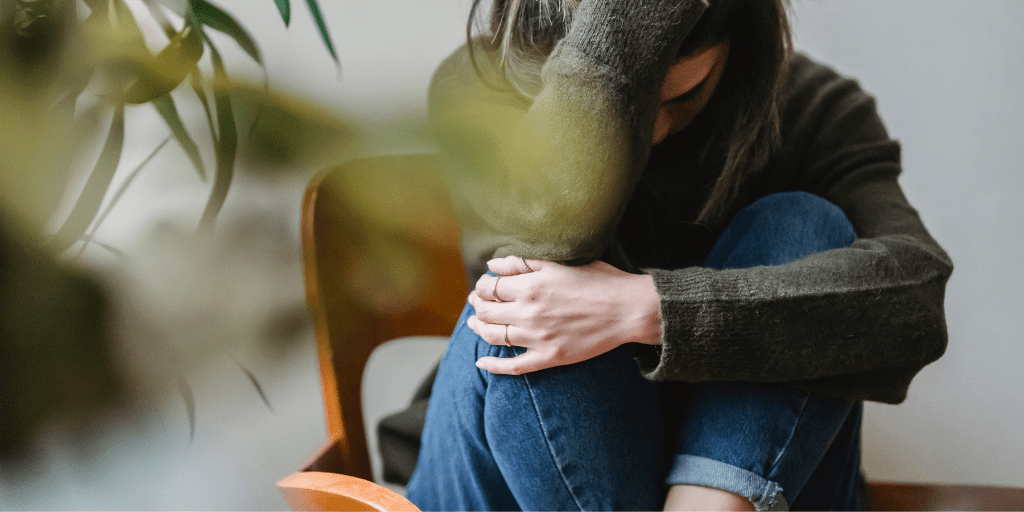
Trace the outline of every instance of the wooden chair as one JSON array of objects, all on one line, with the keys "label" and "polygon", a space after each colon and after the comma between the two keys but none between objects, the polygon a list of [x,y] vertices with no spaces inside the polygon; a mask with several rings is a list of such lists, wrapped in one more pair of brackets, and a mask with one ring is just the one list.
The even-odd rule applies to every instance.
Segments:
[{"label": "wooden chair", "polygon": [[416,510],[404,497],[373,483],[360,395],[364,367],[373,349],[385,341],[406,336],[451,335],[468,293],[459,245],[458,227],[433,155],[379,157],[351,162],[315,177],[305,192],[302,219],[303,260],[307,303],[313,319],[318,349],[329,440],[302,470],[277,483],[290,506],[296,510]]},{"label": "wooden chair", "polygon": [[[304,272],[308,306],[313,318],[320,362],[329,440],[302,469],[277,483],[293,510],[417,510],[413,504],[397,493],[373,483],[362,413],[361,384],[364,367],[373,349],[385,341],[405,336],[450,335],[464,303],[467,289],[458,242],[458,229],[433,155],[379,157],[349,163],[315,177],[306,191],[303,208],[302,233]],[[953,485],[930,485],[868,481],[863,502],[868,510],[1024,510],[1024,489]]]}]

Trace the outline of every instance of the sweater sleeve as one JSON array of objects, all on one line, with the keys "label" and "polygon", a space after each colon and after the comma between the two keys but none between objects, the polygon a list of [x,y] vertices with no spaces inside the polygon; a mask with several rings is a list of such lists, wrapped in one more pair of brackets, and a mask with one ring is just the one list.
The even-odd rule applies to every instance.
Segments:
[{"label": "sweater sleeve", "polygon": [[926,365],[943,355],[947,340],[943,306],[945,285],[952,270],[952,261],[926,231],[916,211],[909,205],[896,180],[901,170],[898,144],[889,138],[877,114],[873,99],[851,81],[819,65],[791,84],[790,102],[803,107],[789,131],[788,147],[797,152],[799,188],[821,195],[843,209],[859,237],[850,247],[812,255],[784,265],[732,270],[690,268],[672,271],[650,270],[661,298],[664,334],[660,354],[639,360],[648,378],[693,381],[784,381],[809,390],[842,397],[897,403],[904,401],[911,379]]},{"label": "sweater sleeve", "polygon": [[481,81],[468,48],[459,49],[438,68],[430,88],[430,119],[443,155],[447,158],[456,205],[461,217],[467,261],[470,265],[509,254],[568,263],[584,263],[597,258],[611,239],[615,227],[647,159],[661,83],[680,42],[706,6],[701,0],[582,0],[565,37],[558,42],[541,71],[542,88],[532,102],[497,84],[505,83],[494,68],[498,57],[481,45],[474,46]]}]

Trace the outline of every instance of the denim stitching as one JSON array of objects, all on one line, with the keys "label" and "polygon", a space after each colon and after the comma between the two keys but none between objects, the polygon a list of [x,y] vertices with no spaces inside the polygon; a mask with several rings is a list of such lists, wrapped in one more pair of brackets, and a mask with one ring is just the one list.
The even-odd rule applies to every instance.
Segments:
[{"label": "denim stitching", "polygon": [[535,410],[539,424],[541,428],[545,444],[549,448],[549,453],[556,468],[568,493],[575,503],[578,509],[582,511],[584,509],[576,495],[572,492],[571,487],[553,448],[548,435],[547,429],[543,421],[536,398],[528,379],[527,374],[522,376],[530,394],[531,402]]},{"label": "denim stitching", "polygon": [[800,422],[808,400],[809,400],[809,395],[806,392],[792,427],[791,433],[785,443],[779,451],[775,459],[766,472],[766,477],[771,474],[777,466],[783,455],[791,443],[795,435],[797,427]]},{"label": "denim stitching", "polygon": [[[765,473],[765,477],[771,485],[764,489],[760,501],[767,504],[766,510],[773,508],[782,489],[778,484],[768,478],[776,468],[795,436],[796,430],[800,422],[810,396],[807,392],[805,395],[792,425],[792,429],[786,441]],[[772,494],[770,502],[769,500],[769,494]]]}]

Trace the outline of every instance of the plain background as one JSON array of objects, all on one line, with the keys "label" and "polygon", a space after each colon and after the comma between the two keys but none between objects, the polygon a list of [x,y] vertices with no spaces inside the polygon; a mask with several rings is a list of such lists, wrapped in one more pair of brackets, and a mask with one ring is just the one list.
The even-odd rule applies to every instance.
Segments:
[{"label": "plain background", "polygon": [[[878,107],[892,135],[904,144],[903,187],[934,236],[954,258],[956,269],[948,286],[946,308],[950,337],[947,354],[916,377],[907,402],[897,407],[869,403],[864,427],[864,468],[871,479],[1024,486],[1024,361],[1021,254],[1024,250],[1020,196],[1024,189],[1024,70],[1023,3],[1016,0],[794,0],[793,23],[798,48],[850,75],[878,98]],[[0,508],[284,509],[285,505],[272,483],[295,469],[325,439],[318,374],[308,321],[303,315],[297,227],[299,202],[308,175],[274,180],[240,177],[228,199],[218,241],[196,248],[173,243],[175,230],[197,221],[207,187],[182,169],[182,153],[175,147],[162,152],[96,236],[131,253],[135,263],[118,269],[95,256],[94,262],[128,297],[122,328],[137,339],[157,331],[185,332],[194,349],[196,364],[187,375],[197,397],[196,437],[190,444],[182,403],[172,386],[151,385],[157,391],[132,412],[111,420],[85,449],[75,437],[55,432],[44,439],[36,463],[2,474]],[[468,0],[320,0],[342,64],[340,73],[321,45],[304,2],[294,2],[291,28],[284,28],[271,0],[218,0],[255,35],[263,51],[270,88],[298,95],[324,108],[381,129],[423,120],[426,85],[436,64],[463,41]],[[399,407],[444,344],[406,341],[374,357],[366,405],[371,417]],[[141,161],[167,133],[151,113],[138,111],[123,163],[126,170]],[[218,38],[233,72],[258,78],[260,73],[226,38]],[[299,322],[279,336],[293,339],[286,349],[264,339],[266,319],[279,317]],[[227,353],[259,376],[274,410],[265,407]],[[430,150],[393,132],[393,151]]]}]

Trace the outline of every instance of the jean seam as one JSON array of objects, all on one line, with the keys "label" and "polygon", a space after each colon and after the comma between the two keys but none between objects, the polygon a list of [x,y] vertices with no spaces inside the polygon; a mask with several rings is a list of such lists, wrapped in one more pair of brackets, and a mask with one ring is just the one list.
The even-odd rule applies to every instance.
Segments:
[{"label": "jean seam", "polygon": [[794,438],[799,424],[803,416],[808,401],[810,397],[809,393],[805,393],[798,412],[792,426],[792,428],[788,438],[765,473],[766,477],[773,474],[786,450],[788,449]]},{"label": "jean seam", "polygon": [[[791,431],[786,441],[778,452],[775,458],[765,472],[766,478],[773,473],[795,436],[799,424],[809,399],[809,394],[805,394],[792,426]],[[776,495],[771,497],[771,503],[768,507],[772,507],[777,499],[780,489],[777,489],[772,493]],[[766,494],[762,497],[762,501],[766,501],[770,498]],[[769,493],[773,491],[772,489],[765,489],[765,493]]]},{"label": "jean seam", "polygon": [[567,492],[574,502],[579,510],[584,510],[576,495],[574,494],[556,454],[549,438],[547,427],[544,423],[537,401],[527,375],[522,375],[525,384],[530,394],[531,403],[537,416],[538,422],[541,428],[543,438],[556,469]]}]

